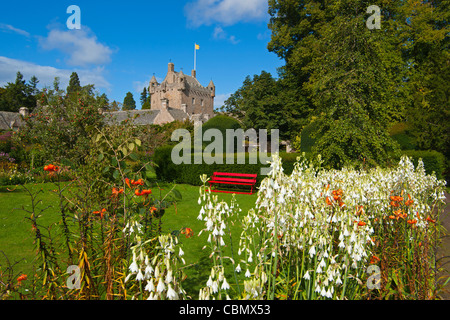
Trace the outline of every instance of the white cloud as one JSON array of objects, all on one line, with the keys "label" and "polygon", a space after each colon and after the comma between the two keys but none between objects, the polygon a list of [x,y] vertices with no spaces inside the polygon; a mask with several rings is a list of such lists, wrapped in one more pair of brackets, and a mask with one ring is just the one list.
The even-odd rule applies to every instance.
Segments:
[{"label": "white cloud", "polygon": [[31,35],[26,31],[13,27],[12,25],[0,23],[0,29],[4,32],[11,32],[11,31],[20,35],[28,37]]},{"label": "white cloud", "polygon": [[64,30],[54,29],[50,31],[47,37],[38,39],[42,48],[46,50],[58,50],[68,55],[69,56],[67,63],[72,66],[78,66],[85,67],[91,65],[103,65],[111,62],[111,57],[113,50],[107,46],[98,42],[97,37],[84,25],[82,29]]},{"label": "white cloud", "polygon": [[238,41],[234,35],[228,36],[227,32],[224,31],[222,27],[218,26],[216,26],[214,30],[213,35],[214,39],[221,40],[227,40],[231,42],[232,44],[236,44],[240,42],[239,39]]},{"label": "white cloud", "polygon": [[215,108],[219,108],[223,106],[226,99],[227,100],[231,95],[231,93],[227,93],[229,94],[217,94],[215,97],[214,102],[214,106]]},{"label": "white cloud", "polygon": [[49,66],[42,66],[30,62],[8,58],[0,55],[0,86],[4,86],[9,82],[15,82],[17,72],[19,71],[24,75],[24,79],[29,80],[34,75],[39,79],[39,87],[52,87],[55,76],[60,78],[61,88],[67,87],[72,72],[75,71],[79,75],[81,85],[94,84],[97,89],[100,88],[110,90],[111,85],[105,78],[103,74],[105,69],[102,67],[98,67],[91,69],[73,70],[59,69]]},{"label": "white cloud", "polygon": [[195,27],[203,25],[210,25],[214,23],[219,23],[225,26],[232,25],[239,22],[261,21],[267,19],[268,4],[266,0],[196,0],[185,5],[185,14],[190,24]]}]

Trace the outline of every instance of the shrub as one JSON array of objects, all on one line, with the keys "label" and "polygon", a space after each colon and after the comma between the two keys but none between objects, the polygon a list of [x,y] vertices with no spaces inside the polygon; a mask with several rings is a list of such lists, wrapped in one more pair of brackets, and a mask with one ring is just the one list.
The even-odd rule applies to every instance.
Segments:
[{"label": "shrub", "polygon": [[[258,174],[256,186],[258,186],[264,177],[260,173],[262,167],[268,167],[268,164],[260,164],[259,158],[257,164],[250,164],[248,152],[245,156],[245,164],[238,164],[236,160],[237,158],[237,154],[235,154],[235,160],[233,164],[227,164],[225,155],[224,153],[223,164],[205,164],[207,163],[197,164],[194,163],[194,154],[192,154],[191,164],[184,164],[184,163],[177,165],[172,162],[171,158],[171,154],[173,146],[165,146],[160,148],[156,149],[153,160],[156,165],[156,174],[158,179],[165,181],[174,181],[178,183],[183,183],[193,185],[201,185],[201,181],[199,177],[203,174],[210,176],[215,172],[245,173],[254,174]],[[299,153],[280,153],[280,155],[283,160],[283,167],[286,174],[290,174],[294,167],[295,162],[300,155]],[[309,153],[306,157],[309,158]]]}]

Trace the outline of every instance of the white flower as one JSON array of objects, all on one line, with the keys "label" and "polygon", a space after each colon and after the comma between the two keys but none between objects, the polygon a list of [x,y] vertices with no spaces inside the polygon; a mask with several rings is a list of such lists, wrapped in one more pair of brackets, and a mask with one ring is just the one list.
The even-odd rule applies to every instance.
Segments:
[{"label": "white flower", "polygon": [[238,274],[241,270],[240,264],[238,264],[235,270],[236,270],[236,271]]},{"label": "white flower", "polygon": [[305,280],[310,280],[310,278],[309,271],[307,270],[303,277]]},{"label": "white flower", "polygon": [[178,295],[175,290],[174,291],[170,284],[168,285],[167,298],[169,298],[171,300],[178,299]]},{"label": "white flower", "polygon": [[141,281],[144,280],[144,277],[140,269],[139,270],[138,274],[136,278],[137,281]]},{"label": "white flower", "polygon": [[213,281],[211,288],[213,293],[217,293],[218,291],[218,281]]},{"label": "white flower", "polygon": [[132,263],[129,267],[130,272],[135,273],[136,273],[140,270],[139,269],[135,260],[134,259]]},{"label": "white flower", "polygon": [[160,277],[158,283],[157,288],[157,292],[161,292],[160,293],[164,291],[165,289],[165,285],[162,279]]},{"label": "white flower", "polygon": [[155,289],[153,281],[153,278],[151,278],[148,282],[147,280],[147,284],[145,288],[143,289],[148,291],[150,292],[154,292]]},{"label": "white flower", "polygon": [[168,283],[172,282],[173,277],[172,276],[172,270],[169,270],[167,273],[166,277],[165,278],[165,282]]},{"label": "white flower", "polygon": [[230,287],[226,280],[226,278],[224,278],[223,281],[221,288],[221,289],[226,290],[228,290]]},{"label": "white flower", "polygon": [[180,257],[184,255],[184,251],[180,248],[179,249],[179,255]]},{"label": "white flower", "polygon": [[312,246],[309,251],[310,257],[312,258],[316,252],[315,249],[315,248],[316,247]]},{"label": "white flower", "polygon": [[249,269],[247,269],[245,275],[246,277],[250,277],[251,275]]}]

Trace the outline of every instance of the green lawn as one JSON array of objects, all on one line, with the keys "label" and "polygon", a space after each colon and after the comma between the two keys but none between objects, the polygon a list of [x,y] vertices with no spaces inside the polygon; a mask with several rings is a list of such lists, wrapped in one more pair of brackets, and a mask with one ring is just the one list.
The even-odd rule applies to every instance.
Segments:
[{"label": "green lawn", "polygon": [[[176,185],[177,190],[182,194],[182,199],[176,205],[169,208],[163,217],[163,231],[168,233],[186,227],[193,229],[195,235],[189,239],[182,235],[180,237],[185,255],[187,278],[183,286],[193,299],[197,299],[198,289],[205,285],[212,265],[208,257],[210,253],[208,249],[202,250],[203,246],[207,244],[207,233],[198,236],[200,230],[204,228],[204,222],[197,220],[200,208],[198,204],[199,187],[187,185]],[[26,212],[21,210],[22,206],[26,209],[31,207],[31,201],[29,195],[22,186],[11,187],[0,187],[0,251],[4,252],[11,263],[18,262],[14,269],[16,273],[29,273],[33,271],[34,247],[30,221],[25,218],[31,216]],[[38,204],[38,208],[50,207],[44,211],[39,221],[41,225],[47,226],[60,220],[60,215],[57,207],[59,198],[51,191],[56,189],[55,185],[51,183],[43,184],[29,184],[25,186],[33,191],[43,190],[38,197],[43,202]],[[256,195],[243,195],[237,194],[236,198],[242,211],[241,215],[245,214],[255,204]],[[233,238],[234,251],[237,251],[241,227],[239,223],[231,227]],[[225,193],[215,193],[222,199],[229,203],[233,195]],[[168,191],[173,185],[166,184],[161,186],[163,193]],[[0,254],[0,265],[5,266],[5,257]],[[230,286],[234,279],[232,274],[228,274]],[[225,255],[231,256],[231,252],[227,246]],[[154,187],[154,193],[159,192]],[[233,268],[228,268],[230,272]]]}]

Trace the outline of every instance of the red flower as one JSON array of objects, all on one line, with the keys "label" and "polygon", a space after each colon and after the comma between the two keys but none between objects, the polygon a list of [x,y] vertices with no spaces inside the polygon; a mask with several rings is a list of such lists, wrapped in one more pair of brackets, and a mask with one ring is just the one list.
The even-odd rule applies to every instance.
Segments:
[{"label": "red flower", "polygon": [[136,189],[135,191],[135,195],[138,196],[142,196],[151,194],[153,192],[150,189],[146,190],[139,191],[139,189]]},{"label": "red flower", "polygon": [[17,279],[17,280],[19,283],[20,285],[21,281],[27,280],[27,275],[25,274],[21,274]]},{"label": "red flower", "polygon": [[107,210],[104,208],[100,211],[95,211],[92,213],[96,215],[100,214],[101,219],[102,219],[104,215]]},{"label": "red flower", "polygon": [[51,164],[44,166],[44,171],[55,172],[59,170],[59,167],[56,166],[52,164]]},{"label": "red flower", "polygon": [[122,189],[118,189],[114,187],[112,190],[113,197],[114,196],[118,196],[118,195],[123,193],[125,191]]}]

